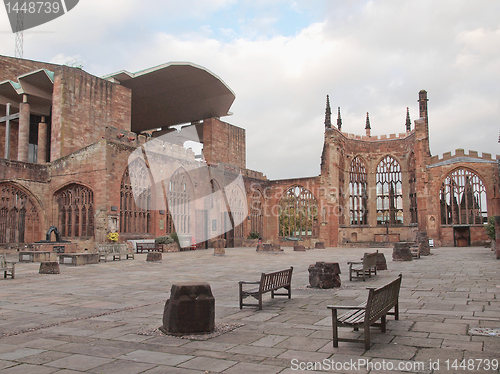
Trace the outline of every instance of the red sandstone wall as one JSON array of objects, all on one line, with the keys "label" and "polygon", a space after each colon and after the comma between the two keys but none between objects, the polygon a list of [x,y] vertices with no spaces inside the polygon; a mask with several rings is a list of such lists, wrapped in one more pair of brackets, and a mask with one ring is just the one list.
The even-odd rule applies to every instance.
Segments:
[{"label": "red sandstone wall", "polygon": [[62,66],[55,71],[51,141],[51,161],[55,160],[96,142],[105,136],[105,127],[110,126],[130,132],[131,122],[131,91],[127,88],[93,76],[79,69]]},{"label": "red sandstone wall", "polygon": [[15,58],[6,56],[0,56],[0,81],[8,80],[17,81],[17,77],[26,73],[39,69],[44,68],[53,72],[59,65],[30,60],[22,59]]},{"label": "red sandstone wall", "polygon": [[246,145],[245,130],[214,118],[204,120],[203,124],[203,150],[204,156],[208,163],[216,163],[221,162],[235,165],[242,169],[246,169]]}]

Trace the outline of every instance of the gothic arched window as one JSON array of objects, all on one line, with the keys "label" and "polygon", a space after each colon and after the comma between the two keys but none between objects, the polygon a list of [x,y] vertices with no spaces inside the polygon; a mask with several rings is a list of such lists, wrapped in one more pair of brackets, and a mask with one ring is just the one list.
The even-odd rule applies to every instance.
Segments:
[{"label": "gothic arched window", "polygon": [[363,162],[359,157],[355,157],[351,163],[349,175],[349,183],[350,195],[349,199],[350,209],[350,225],[366,225],[367,223],[368,208],[367,203],[367,175],[366,168]]},{"label": "gothic arched window", "polygon": [[338,206],[336,212],[339,217],[339,224],[344,226],[345,222],[345,217],[344,213],[345,205],[344,180],[344,169],[345,165],[344,158],[344,154],[341,152],[339,156],[339,181],[338,202]]},{"label": "gothic arched window", "polygon": [[151,212],[150,214],[152,195],[151,197],[150,178],[149,173],[145,164],[141,161],[134,161],[128,165],[122,177],[120,188],[120,233],[147,233],[151,232]]},{"label": "gothic arched window", "polygon": [[410,223],[418,223],[417,204],[416,171],[416,161],[414,153],[412,152],[409,157],[408,164],[409,186],[410,213]]},{"label": "gothic arched window", "polygon": [[15,186],[8,183],[0,184],[0,243],[31,243],[41,239],[39,214],[32,200],[28,194]]},{"label": "gothic arched window", "polygon": [[442,225],[464,224],[468,225],[485,223],[487,219],[487,214],[486,189],[481,179],[473,172],[466,169],[457,169],[447,175],[443,182],[440,193],[441,221]]},{"label": "gothic arched window", "polygon": [[191,234],[191,217],[190,213],[191,205],[191,182],[186,172],[182,169],[178,169],[172,176],[166,186],[167,203],[170,216],[172,220],[175,231],[180,234]]},{"label": "gothic arched window", "polygon": [[58,227],[62,236],[67,237],[89,237],[94,236],[94,220],[93,193],[90,189],[82,185],[76,184],[71,184],[54,193],[54,198],[56,203],[58,215]]},{"label": "gothic arched window", "polygon": [[238,186],[230,190],[228,198],[229,206],[233,220],[234,226],[234,237],[238,238],[243,237],[243,223],[247,210],[245,206],[246,202],[246,196]]},{"label": "gothic arched window", "polygon": [[262,237],[263,233],[263,197],[262,193],[258,190],[254,190],[254,191],[251,197],[250,212],[250,216],[251,226],[250,231],[252,232],[259,233]]},{"label": "gothic arched window", "polygon": [[318,204],[312,192],[300,186],[294,186],[285,191],[280,200],[279,235],[285,237],[317,236]]},{"label": "gothic arched window", "polygon": [[402,187],[402,178],[400,165],[392,156],[386,156],[378,165],[376,174],[377,210],[377,225],[403,225],[403,210]]}]

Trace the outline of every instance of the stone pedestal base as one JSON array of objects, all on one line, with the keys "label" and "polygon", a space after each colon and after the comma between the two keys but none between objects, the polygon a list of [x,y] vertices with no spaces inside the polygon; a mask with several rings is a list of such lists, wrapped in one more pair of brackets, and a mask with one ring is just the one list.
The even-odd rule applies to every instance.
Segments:
[{"label": "stone pedestal base", "polygon": [[225,255],[225,250],[226,240],[224,239],[215,239],[212,244],[214,248],[214,255]]},{"label": "stone pedestal base", "polygon": [[309,278],[310,286],[314,288],[319,288],[323,289],[339,287],[341,286],[341,282],[339,274],[341,273],[340,268],[338,263],[332,263],[318,262],[314,265],[310,265],[308,269],[309,273]]},{"label": "stone pedestal base", "polygon": [[60,274],[60,270],[59,263],[56,261],[49,261],[45,262],[41,262],[39,270],[39,274]]},{"label": "stone pedestal base", "polygon": [[421,232],[417,232],[416,239],[417,242],[419,246],[419,250],[420,256],[426,256],[430,255],[430,251],[429,240],[426,230]]},{"label": "stone pedestal base", "polygon": [[172,285],[170,298],[165,305],[163,317],[163,326],[159,329],[165,333],[179,335],[214,332],[215,327],[215,300],[211,291],[210,285],[206,283],[183,283]]},{"label": "stone pedestal base", "polygon": [[162,261],[162,253],[160,252],[148,252],[147,255],[146,261],[153,262]]},{"label": "stone pedestal base", "polygon": [[315,249],[325,249],[325,247],[324,242],[316,242],[315,245]]},{"label": "stone pedestal base", "polygon": [[294,251],[306,251],[305,246],[303,245],[294,245]]},{"label": "stone pedestal base", "polygon": [[413,259],[412,252],[411,254],[410,247],[410,243],[404,242],[400,242],[394,244],[392,257],[393,261],[412,261]]}]

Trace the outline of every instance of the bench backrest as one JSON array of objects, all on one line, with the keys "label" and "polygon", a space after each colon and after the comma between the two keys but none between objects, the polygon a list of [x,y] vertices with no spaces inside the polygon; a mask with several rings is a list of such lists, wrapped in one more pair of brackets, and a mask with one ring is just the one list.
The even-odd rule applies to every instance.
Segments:
[{"label": "bench backrest", "polygon": [[377,259],[378,253],[378,249],[376,252],[370,253],[364,253],[363,262],[363,267],[366,268],[376,266]]},{"label": "bench backrest", "polygon": [[137,243],[136,245],[138,249],[155,249],[157,246],[157,244],[155,243]]},{"label": "bench backrest", "polygon": [[291,285],[291,279],[292,275],[293,267],[289,267],[291,268],[271,273],[262,273],[261,277],[260,286],[260,292],[266,292],[278,289],[286,285]]},{"label": "bench backrest", "polygon": [[396,279],[388,284],[376,289],[373,288],[369,289],[369,294],[367,304],[366,306],[365,321],[374,322],[384,315],[398,303],[399,292],[401,283],[402,275],[400,274]]}]

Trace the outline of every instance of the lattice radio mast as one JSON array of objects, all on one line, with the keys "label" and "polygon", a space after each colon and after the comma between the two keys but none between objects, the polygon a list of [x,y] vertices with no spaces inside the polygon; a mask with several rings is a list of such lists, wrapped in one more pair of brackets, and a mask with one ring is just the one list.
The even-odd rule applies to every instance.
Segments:
[{"label": "lattice radio mast", "polygon": [[[23,58],[23,30],[24,14],[22,11],[18,11],[17,14],[16,36],[15,45],[15,57],[18,58]],[[21,6],[24,5],[25,0],[20,0],[19,2]]]}]

